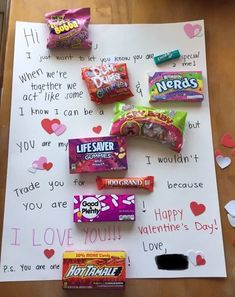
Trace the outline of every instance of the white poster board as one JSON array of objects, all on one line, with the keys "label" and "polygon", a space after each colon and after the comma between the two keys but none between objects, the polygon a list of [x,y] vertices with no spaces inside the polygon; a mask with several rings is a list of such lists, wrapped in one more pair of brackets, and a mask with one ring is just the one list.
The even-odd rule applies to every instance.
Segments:
[{"label": "white poster board", "polygon": [[[1,260],[1,281],[36,280],[50,280],[61,279],[62,252],[66,250],[125,250],[127,254],[127,278],[223,277],[226,275],[213,152],[208,95],[204,27],[203,20],[189,23],[132,25],[90,25],[90,34],[94,49],[90,51],[56,50],[50,51],[45,48],[48,31],[46,24],[16,22],[16,29],[8,167]],[[73,224],[73,194],[94,194],[98,192],[95,181],[97,174],[70,175],[68,165],[68,139],[108,135],[113,113],[113,105],[98,106],[91,102],[85,85],[81,77],[81,68],[85,66],[94,66],[109,62],[127,62],[131,88],[135,96],[125,102],[149,106],[147,78],[146,73],[154,71],[201,70],[203,74],[205,99],[202,104],[167,104],[163,106],[188,111],[184,147],[179,155],[160,144],[138,138],[128,138],[128,160],[129,168],[125,176],[138,176],[155,175],[155,190],[151,193],[138,190],[131,191],[136,194],[136,222],[130,222]],[[188,258],[189,266],[183,270],[163,270],[158,268],[155,257],[163,254],[181,254]],[[182,55],[180,59],[158,67],[154,65],[153,56],[175,49],[179,49]],[[59,119],[62,125],[66,126],[66,131],[59,135],[46,133],[41,124],[42,119]],[[44,170],[34,170],[33,163],[42,161],[48,165]],[[124,193],[125,189],[115,189],[106,193]],[[102,176],[122,177],[123,173],[114,173]]]}]

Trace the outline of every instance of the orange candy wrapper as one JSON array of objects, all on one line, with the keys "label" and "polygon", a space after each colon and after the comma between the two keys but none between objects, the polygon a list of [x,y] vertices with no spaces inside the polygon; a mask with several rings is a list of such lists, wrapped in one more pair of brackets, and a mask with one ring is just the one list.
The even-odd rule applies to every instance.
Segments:
[{"label": "orange candy wrapper", "polygon": [[125,284],[126,276],[126,268],[125,263],[126,253],[123,251],[66,251],[63,255],[63,260],[62,281],[64,289],[99,289],[110,288],[115,289],[124,288]]},{"label": "orange candy wrapper", "polygon": [[97,187],[100,191],[101,189],[114,188],[141,188],[145,189],[149,191],[153,191],[154,181],[154,176],[139,177],[127,178],[103,178],[99,176],[98,175],[96,179]]}]

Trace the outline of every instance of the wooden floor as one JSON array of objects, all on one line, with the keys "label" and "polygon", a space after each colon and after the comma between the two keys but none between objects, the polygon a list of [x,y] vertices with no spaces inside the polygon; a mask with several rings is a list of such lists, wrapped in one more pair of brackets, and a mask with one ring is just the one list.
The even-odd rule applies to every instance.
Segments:
[{"label": "wooden floor", "polygon": [[[0,3],[0,91],[2,87],[4,63],[5,50],[6,42],[7,24],[8,20],[8,9],[10,0],[1,0]],[[0,99],[1,97],[1,91],[0,93]]]}]

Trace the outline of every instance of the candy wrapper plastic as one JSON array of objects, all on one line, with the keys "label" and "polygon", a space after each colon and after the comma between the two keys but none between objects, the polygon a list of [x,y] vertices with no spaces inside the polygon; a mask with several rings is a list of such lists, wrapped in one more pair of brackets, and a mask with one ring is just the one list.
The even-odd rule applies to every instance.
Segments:
[{"label": "candy wrapper plastic", "polygon": [[130,91],[129,84],[129,80],[128,76],[127,67],[125,63],[118,64],[105,64],[100,66],[94,67],[87,67],[82,69],[82,77],[85,81],[92,101],[98,104],[102,103],[106,104],[108,103],[112,103],[116,101],[121,101],[133,96],[132,92]]},{"label": "candy wrapper plastic", "polygon": [[141,106],[127,105],[119,102],[115,104],[113,121],[110,132],[111,135],[140,136],[165,144],[171,149],[176,152],[180,152],[183,144],[183,135],[187,113],[183,111],[178,111],[163,109],[159,109],[148,107]]},{"label": "candy wrapper plastic", "polygon": [[84,49],[88,49],[92,47],[92,42],[88,38],[88,27],[90,20],[90,8],[82,8],[80,9],[62,10],[50,12],[45,15],[45,18],[49,28],[50,32],[48,39],[47,47],[51,49],[56,48],[63,48]]},{"label": "candy wrapper plastic", "polygon": [[149,191],[153,191],[154,181],[154,176],[139,177],[125,178],[103,178],[99,176],[98,175],[96,179],[97,187],[100,191],[101,189],[114,188],[140,188],[145,189]]},{"label": "candy wrapper plastic", "polygon": [[203,92],[203,87],[202,72],[200,71],[186,72],[181,71],[177,72],[156,72],[152,75],[149,75],[148,82],[149,80],[149,88],[150,102],[162,102],[173,101],[196,102],[200,102],[204,99]]}]

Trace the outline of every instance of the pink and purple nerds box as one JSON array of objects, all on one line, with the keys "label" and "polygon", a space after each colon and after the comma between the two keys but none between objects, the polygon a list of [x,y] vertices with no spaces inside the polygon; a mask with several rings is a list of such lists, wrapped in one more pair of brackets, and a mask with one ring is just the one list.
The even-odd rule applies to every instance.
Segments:
[{"label": "pink and purple nerds box", "polygon": [[71,174],[76,173],[99,172],[107,171],[122,170],[127,170],[128,168],[127,162],[126,141],[125,137],[121,136],[108,136],[104,137],[83,138],[79,139],[69,139],[69,160],[70,172]]},{"label": "pink and purple nerds box", "polygon": [[78,223],[85,222],[93,222],[116,221],[135,221],[135,195],[131,194],[110,194],[106,195],[74,195],[74,222]]}]

